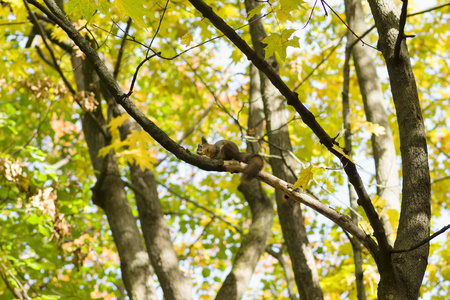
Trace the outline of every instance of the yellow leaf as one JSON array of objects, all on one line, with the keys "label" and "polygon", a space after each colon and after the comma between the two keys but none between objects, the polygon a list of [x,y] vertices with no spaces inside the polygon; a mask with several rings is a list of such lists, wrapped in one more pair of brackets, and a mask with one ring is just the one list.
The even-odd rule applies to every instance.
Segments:
[{"label": "yellow leaf", "polygon": [[82,13],[84,18],[89,22],[92,18],[94,14],[98,7],[98,5],[96,2],[89,0],[72,0],[67,3],[66,12],[69,15],[80,12]]},{"label": "yellow leaf", "polygon": [[298,179],[295,183],[293,189],[301,188],[302,190],[306,189],[308,185],[310,180],[313,178],[312,166],[310,163],[309,167],[306,168],[299,173]]},{"label": "yellow leaf", "polygon": [[277,53],[279,59],[283,62],[286,60],[286,48],[289,46],[298,47],[299,43],[299,39],[295,36],[291,39],[289,39],[296,30],[294,29],[284,29],[281,34],[277,33],[272,33],[264,38],[262,41],[268,45],[265,48],[265,59],[267,59],[273,55]]},{"label": "yellow leaf", "polygon": [[112,119],[110,123],[108,125],[108,129],[109,127],[111,131],[117,130],[128,118],[130,118],[131,117],[127,114],[123,114],[119,116]]},{"label": "yellow leaf", "polygon": [[383,135],[385,134],[385,129],[384,127],[377,124],[371,122],[367,122],[366,127],[367,131],[368,131],[376,136]]},{"label": "yellow leaf", "polygon": [[257,6],[253,8],[253,9],[248,12],[247,20],[250,20],[253,16],[258,15],[260,14],[263,7],[263,5],[257,5]]},{"label": "yellow leaf", "polygon": [[284,22],[287,20],[292,20],[291,12],[295,11],[301,8],[303,8],[302,6],[305,2],[301,0],[280,0],[279,5],[280,3],[280,8],[276,13],[278,18],[280,22]]},{"label": "yellow leaf", "polygon": [[187,33],[183,36],[181,38],[181,44],[187,46],[189,46],[193,40],[193,38],[191,34],[191,33],[187,32],[189,33]]}]

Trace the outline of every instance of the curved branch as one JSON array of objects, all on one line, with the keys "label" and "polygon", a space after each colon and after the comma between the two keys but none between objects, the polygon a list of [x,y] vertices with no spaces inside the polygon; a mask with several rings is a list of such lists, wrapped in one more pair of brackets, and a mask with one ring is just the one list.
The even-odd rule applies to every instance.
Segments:
[{"label": "curved branch", "polygon": [[132,20],[130,17],[127,22],[127,24],[121,43],[117,58],[116,63],[114,68],[113,77],[116,78],[117,78],[118,74],[119,74],[120,68],[122,62],[122,58],[124,53],[125,44],[127,40],[131,26],[132,22]]},{"label": "curved branch", "polygon": [[[293,185],[281,179],[263,171],[261,171],[258,176],[259,179],[264,182],[285,194],[285,196],[290,198],[311,208],[337,224],[363,244],[373,255],[378,252],[378,247],[374,240],[368,234],[363,231],[355,224],[354,224],[349,216],[342,214],[318,200],[307,194],[292,189]],[[224,161],[224,164],[228,172],[240,172],[245,168],[246,164],[235,161]]]},{"label": "curved branch", "polygon": [[445,226],[441,229],[432,235],[426,238],[420,242],[413,246],[405,249],[393,249],[389,252],[392,253],[399,253],[408,252],[416,249],[423,245],[424,245],[430,241],[434,238],[443,233],[449,229],[450,229],[450,224],[446,226]]},{"label": "curved branch", "polygon": [[[240,165],[230,161],[214,160],[194,154],[179,145],[145,115],[126,95],[100,58],[95,50],[89,43],[76,29],[59,8],[53,0],[43,0],[51,11],[35,0],[27,0],[42,11],[51,19],[61,27],[85,54],[92,64],[100,78],[114,98],[142,127],[149,134],[162,146],[177,157],[187,163],[208,171],[242,171],[245,164]],[[255,52],[222,20],[223,24],[241,41],[241,46],[245,48],[244,54],[251,57],[257,67],[261,67],[266,74],[285,96],[290,104],[297,109],[305,122],[312,128],[322,143],[341,159],[351,182],[355,185],[355,189],[360,192],[360,202],[364,206],[377,238],[382,243],[384,232],[377,215],[358,175],[354,164],[337,151],[333,149],[334,141],[317,122],[313,114],[307,110],[299,100],[298,95],[290,90],[267,62],[257,56]],[[351,219],[309,196],[293,190],[290,184],[261,171],[259,178],[270,185],[278,189],[294,200],[309,206],[333,221],[358,239],[374,256],[378,251],[378,247],[374,240],[351,222]],[[200,0],[189,0],[192,2]]]},{"label": "curved branch", "polygon": [[32,4],[48,16],[52,20],[62,28],[86,56],[92,64],[98,75],[110,93],[114,98],[142,127],[149,134],[162,146],[167,150],[172,153],[178,158],[192,165],[194,165],[204,170],[211,171],[226,171],[222,160],[212,160],[192,153],[188,150],[178,144],[173,140],[141,111],[137,107],[126,95],[111,73],[102,61],[96,51],[82,35],[78,31],[66,17],[53,0],[45,0],[46,5],[50,8],[50,10],[35,0],[27,0]]},{"label": "curved branch", "polygon": [[349,179],[358,194],[359,199],[358,203],[363,207],[374,230],[374,234],[382,248],[387,250],[391,248],[380,219],[364,187],[363,183],[354,163],[348,159],[346,155],[343,155],[343,149],[338,146],[334,139],[329,136],[317,121],[314,116],[303,104],[300,100],[297,93],[293,92],[285,83],[268,62],[263,59],[221,18],[202,0],[189,0],[194,7],[218,29],[224,33],[233,44],[240,49],[255,66],[266,75],[271,82],[287,100],[287,104],[293,106],[299,114],[304,122],[315,134],[323,145],[340,160]]}]

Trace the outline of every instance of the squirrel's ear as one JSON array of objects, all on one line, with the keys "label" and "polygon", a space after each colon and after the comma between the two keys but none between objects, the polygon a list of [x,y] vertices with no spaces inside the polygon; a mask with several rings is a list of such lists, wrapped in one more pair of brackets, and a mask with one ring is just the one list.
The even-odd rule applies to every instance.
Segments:
[{"label": "squirrel's ear", "polygon": [[207,140],[206,139],[203,135],[201,139],[202,140],[202,144],[208,144]]}]

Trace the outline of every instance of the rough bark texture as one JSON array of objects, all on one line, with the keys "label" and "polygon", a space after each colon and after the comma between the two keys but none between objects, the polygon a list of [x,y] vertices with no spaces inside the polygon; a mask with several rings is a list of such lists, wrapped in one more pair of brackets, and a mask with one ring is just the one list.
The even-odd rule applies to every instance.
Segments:
[{"label": "rough bark texture", "polygon": [[[395,248],[407,248],[423,240],[429,236],[430,228],[430,181],[425,131],[414,75],[411,67],[410,60],[405,41],[402,41],[398,58],[395,58],[394,52],[396,40],[399,35],[399,14],[393,2],[385,0],[369,0],[371,9],[379,35],[378,47],[381,51],[386,62],[398,121],[400,137],[400,147],[403,170],[403,180],[401,213]],[[427,264],[427,260],[429,253],[429,242],[416,250],[392,256],[392,267],[386,257],[378,262],[381,278],[379,286],[379,299],[416,299],[419,295],[419,290]]]},{"label": "rough bark texture", "polygon": [[[166,223],[157,191],[155,178],[153,172],[147,169],[143,170],[137,164],[131,164],[130,169],[131,181],[133,186],[138,209],[141,226],[148,253],[166,299],[174,299],[187,300],[192,299],[192,287],[191,280],[183,275],[179,267],[179,262],[173,246],[168,228]],[[133,130],[138,131],[143,129],[131,118],[124,122],[120,129],[121,138],[125,139]],[[117,104],[111,97],[109,103],[112,109],[112,113],[115,117],[127,112]]]},{"label": "rough bark texture", "polygon": [[[163,290],[165,299],[174,299],[187,300],[192,299],[192,285],[189,278],[184,277],[179,267],[179,262],[172,244],[167,226],[157,192],[155,179],[152,171],[146,170],[145,172],[135,170],[131,173],[133,183],[142,193],[136,195],[136,199],[143,232],[147,248],[151,261]],[[137,166],[132,166],[132,168],[140,168]]]},{"label": "rough bark texture", "polygon": [[[315,267],[315,262],[312,250],[307,236],[302,213],[300,205],[291,199],[284,197],[284,194],[277,190],[276,195],[277,208],[283,234],[292,263],[297,285],[301,299],[323,299],[323,294],[320,286],[318,273]],[[261,92],[264,104],[267,134],[270,144],[270,153],[282,158],[270,158],[270,162],[274,175],[288,182],[294,183],[296,180],[295,174],[293,169],[295,162],[288,152],[292,150],[287,124],[284,102],[279,92],[261,71],[260,73],[261,87]],[[255,21],[258,16],[256,16],[251,20],[250,27],[250,32],[255,50],[262,57],[264,57],[264,46],[261,42],[266,35],[261,19]],[[247,13],[258,4],[253,0],[245,0]],[[273,58],[268,60],[274,69],[278,69],[278,65],[275,59]]]},{"label": "rough bark texture", "polygon": [[[107,217],[120,258],[122,275],[123,280],[130,299],[156,299],[156,291],[153,278],[153,272],[150,266],[150,262],[134,217],[126,196],[123,183],[120,178],[120,174],[117,163],[112,154],[108,154],[105,159],[98,156],[98,150],[106,145],[105,137],[98,126],[99,122],[103,127],[106,123],[101,110],[101,106],[98,106],[97,110],[92,113],[98,120],[97,124],[89,115],[85,115],[82,119],[82,127],[89,150],[90,157],[100,185],[94,189],[93,197],[94,203],[103,209]],[[94,72],[87,61],[84,61],[79,57],[72,56],[72,63],[74,67],[78,90],[88,92],[88,88],[93,82],[97,82],[93,79]],[[96,90],[96,95],[98,95],[98,90]]]},{"label": "rough bark texture", "polygon": [[[400,212],[399,187],[399,181],[396,160],[396,152],[388,117],[383,101],[383,95],[380,82],[377,75],[375,62],[372,57],[372,51],[369,47],[365,47],[360,43],[356,43],[351,49],[355,66],[366,115],[368,121],[381,126],[385,128],[385,133],[378,135],[372,134],[372,145],[376,171],[377,193],[380,199],[386,201],[385,208],[395,210]],[[364,12],[361,4],[361,0],[346,0],[345,3],[347,19],[349,27],[359,35],[366,31],[366,26],[364,20]],[[389,220],[386,215],[382,215],[382,220],[391,245],[392,245],[395,237],[391,224],[396,225],[397,220]],[[356,38],[350,32],[348,41],[351,45]]]}]

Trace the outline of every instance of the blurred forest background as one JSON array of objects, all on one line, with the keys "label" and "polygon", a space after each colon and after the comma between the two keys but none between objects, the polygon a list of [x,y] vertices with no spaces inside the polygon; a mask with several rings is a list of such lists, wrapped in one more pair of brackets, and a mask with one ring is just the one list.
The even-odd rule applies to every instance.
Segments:
[{"label": "blurred forest background", "polygon": [[[450,253],[447,231],[417,250],[395,254],[392,249],[408,249],[448,224],[450,188],[450,19],[450,4],[446,1],[386,1],[395,13],[378,12],[375,1],[255,1],[101,0],[38,1],[1,0],[0,11],[0,299],[163,299],[271,299],[384,299],[386,294],[405,286],[424,299],[449,299]],[[224,139],[237,143],[241,151],[258,152],[266,161],[264,171],[281,179],[276,184],[267,177],[241,184],[239,174],[228,173],[222,163],[194,155],[203,135],[213,142]],[[396,19],[395,28],[402,14],[407,22],[403,30],[390,33],[383,17]],[[300,189],[294,192],[282,182],[294,184],[299,179]],[[398,271],[396,264],[404,258],[405,269]],[[400,31],[401,37],[398,51],[393,48]],[[394,286],[384,289],[392,273]],[[401,60],[407,71],[396,72]],[[362,185],[351,187],[349,179]]]}]

